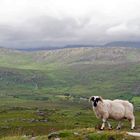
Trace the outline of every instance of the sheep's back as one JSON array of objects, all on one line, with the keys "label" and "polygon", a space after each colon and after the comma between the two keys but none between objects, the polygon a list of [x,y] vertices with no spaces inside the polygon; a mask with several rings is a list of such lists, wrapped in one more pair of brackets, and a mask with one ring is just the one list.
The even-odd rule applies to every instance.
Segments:
[{"label": "sheep's back", "polygon": [[125,107],[126,111],[128,110],[132,112],[133,112],[133,107],[132,103],[128,102],[130,101],[116,99],[116,100],[113,101],[116,102],[120,103]]}]

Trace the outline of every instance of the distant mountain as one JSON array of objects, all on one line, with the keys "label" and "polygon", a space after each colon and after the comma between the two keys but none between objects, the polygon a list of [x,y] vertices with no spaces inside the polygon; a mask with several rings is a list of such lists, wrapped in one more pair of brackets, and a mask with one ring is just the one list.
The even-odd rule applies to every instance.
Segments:
[{"label": "distant mountain", "polygon": [[49,46],[45,47],[39,47],[33,48],[35,47],[29,48],[17,48],[17,50],[22,51],[39,51],[48,50],[52,50],[61,49],[63,47],[54,47]]},{"label": "distant mountain", "polygon": [[50,50],[56,50],[68,48],[87,48],[91,47],[89,48],[98,47],[104,47],[101,45],[86,45],[80,44],[82,45],[73,45],[59,46],[54,46],[56,47],[52,46],[54,47],[50,46],[44,47],[30,48],[19,48],[16,50],[25,51],[37,51]]},{"label": "distant mountain", "polygon": [[116,41],[114,42],[110,42],[104,45],[104,47],[129,47],[140,48],[140,42],[136,42],[124,41]]},{"label": "distant mountain", "polygon": [[59,46],[48,46],[33,48],[35,47],[29,48],[19,48],[16,50],[25,51],[36,51],[51,50],[57,50],[67,48],[88,48],[103,47],[129,47],[136,48],[140,48],[140,42],[136,42],[124,41],[117,41],[113,42],[110,42],[103,45],[98,45],[90,44],[92,45],[82,44],[75,45],[73,44],[74,45]]},{"label": "distant mountain", "polygon": [[140,48],[120,47],[92,47],[88,46],[90,47],[84,47],[66,48],[53,50],[49,50],[29,51],[20,51],[9,49],[4,48],[0,48],[0,55],[1,59],[0,64],[1,67],[7,67],[27,69],[29,68],[44,69],[48,68],[48,64],[54,67],[58,67],[65,66],[82,64],[92,64],[90,65],[97,64],[107,64],[111,65],[118,64],[136,62],[134,63],[140,62]]},{"label": "distant mountain", "polygon": [[85,47],[83,48],[92,47],[90,48],[99,47],[104,47],[102,48],[107,47],[129,47],[136,48],[140,48],[140,42],[136,42],[126,41],[113,41],[115,42],[110,42],[103,45],[68,45],[62,48],[78,48]]}]

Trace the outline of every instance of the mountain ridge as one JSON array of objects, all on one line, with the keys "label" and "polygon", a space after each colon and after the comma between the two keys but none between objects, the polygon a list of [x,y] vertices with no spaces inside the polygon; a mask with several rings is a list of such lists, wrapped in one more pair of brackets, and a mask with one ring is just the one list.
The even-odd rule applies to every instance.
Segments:
[{"label": "mountain ridge", "polygon": [[54,46],[47,46],[39,47],[41,46],[37,47],[21,48],[13,48],[1,46],[0,48],[15,49],[13,50],[24,51],[30,51],[28,52],[37,51],[52,50],[57,50],[67,48],[84,48],[82,47],[86,48],[90,48],[101,47],[101,48],[106,47],[125,47],[136,48],[140,48],[140,42],[138,41],[111,41],[113,42],[109,42],[101,45],[97,44],[89,44],[91,45],[87,44],[71,44],[63,46],[56,46],[58,45]]}]

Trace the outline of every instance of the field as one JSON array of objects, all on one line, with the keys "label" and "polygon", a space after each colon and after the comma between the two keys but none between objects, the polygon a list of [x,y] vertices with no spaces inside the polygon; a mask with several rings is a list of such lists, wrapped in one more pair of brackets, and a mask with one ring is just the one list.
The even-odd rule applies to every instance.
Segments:
[{"label": "field", "polygon": [[[47,135],[56,131],[65,131],[63,130],[71,131],[75,129],[79,131],[86,128],[97,129],[101,121],[96,118],[92,110],[91,105],[88,101],[88,98],[92,95],[100,95],[104,98],[114,99],[115,98],[125,99],[130,101],[134,104],[135,108],[136,121],[137,127],[136,131],[140,132],[140,65],[140,49],[130,48],[78,48],[54,50],[48,51],[26,52],[1,48],[0,55],[0,108],[0,136],[3,140],[4,137],[18,136],[20,137],[24,135],[31,136]],[[123,131],[129,131],[130,125],[127,121],[124,124]],[[114,129],[116,125],[116,122],[112,121],[113,127]]]}]

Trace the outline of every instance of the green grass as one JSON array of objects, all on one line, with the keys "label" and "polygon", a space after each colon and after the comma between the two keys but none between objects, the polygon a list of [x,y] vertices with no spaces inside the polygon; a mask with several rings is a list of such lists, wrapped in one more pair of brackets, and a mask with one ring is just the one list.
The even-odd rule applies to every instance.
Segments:
[{"label": "green grass", "polygon": [[131,101],[134,105],[136,110],[139,110],[140,108],[140,96],[136,96],[138,95],[134,96],[131,100]]},{"label": "green grass", "polygon": [[64,130],[52,133],[48,135],[48,138],[52,138],[57,137],[61,138],[63,140],[68,140],[66,139],[73,140],[84,140],[82,139],[93,140],[120,140],[124,139],[131,140],[136,140],[136,138],[131,136],[128,136],[125,131],[121,131],[117,132],[113,130],[109,131],[105,130],[107,131],[98,131],[93,128],[84,128],[82,129],[78,129],[68,130]]},{"label": "green grass", "polygon": [[[65,130],[85,128],[91,127],[92,128],[98,127],[101,123],[101,120],[98,120],[95,116],[94,112],[92,110],[91,105],[87,102],[89,101],[79,101],[81,102],[74,101],[60,100],[58,99],[53,102],[43,101],[39,101],[29,100],[25,102],[19,102],[13,101],[17,104],[11,104],[7,106],[3,106],[3,108],[1,108],[0,117],[0,136],[12,135],[16,135],[18,131],[19,135],[24,135],[26,134],[29,135],[34,134],[35,136],[40,135],[46,135],[51,132],[65,129]],[[123,127],[122,130],[126,131],[130,131],[130,124],[128,121],[124,121]],[[139,119],[140,112],[136,111],[138,112],[135,112],[137,128],[139,126],[140,118]],[[115,129],[117,125],[117,121],[111,121],[111,123],[113,127],[113,129]],[[38,115],[38,110],[42,111],[45,114],[42,116]],[[47,122],[42,121],[47,119]],[[139,128],[137,131],[139,132]]]}]

